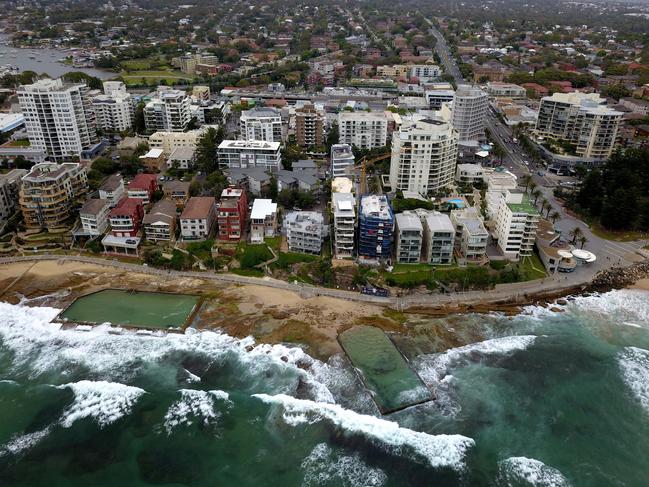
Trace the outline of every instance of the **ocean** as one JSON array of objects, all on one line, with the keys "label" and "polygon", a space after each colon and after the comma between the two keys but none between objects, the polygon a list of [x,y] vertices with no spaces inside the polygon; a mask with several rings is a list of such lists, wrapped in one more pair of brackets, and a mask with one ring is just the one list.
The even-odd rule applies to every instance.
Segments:
[{"label": "ocean", "polygon": [[[649,293],[626,290],[572,299],[558,311],[530,306],[517,316],[467,315],[417,322],[411,336],[397,341],[419,375],[435,392],[436,400],[383,417],[347,360],[336,355],[324,364],[296,346],[256,344],[253,339],[237,339],[212,331],[154,337],[110,334],[101,326],[89,332],[59,330],[49,322],[59,311],[48,307],[0,303],[0,486],[398,486],[645,486],[649,479]],[[451,349],[443,341],[425,338],[433,323],[461,342]],[[472,344],[469,338],[478,334],[482,339]]]}]

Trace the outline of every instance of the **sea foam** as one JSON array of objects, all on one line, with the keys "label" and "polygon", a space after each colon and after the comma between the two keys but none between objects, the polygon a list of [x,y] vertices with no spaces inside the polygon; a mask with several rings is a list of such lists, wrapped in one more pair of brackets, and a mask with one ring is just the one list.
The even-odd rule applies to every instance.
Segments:
[{"label": "sea foam", "polygon": [[621,370],[623,380],[628,387],[639,402],[645,411],[649,412],[649,351],[647,350],[634,347],[625,347],[617,356],[618,363]]},{"label": "sea foam", "polygon": [[387,482],[387,475],[379,468],[374,468],[365,464],[358,454],[349,455],[337,454],[325,443],[317,444],[309,455],[303,460],[301,467],[304,471],[304,479],[303,486],[308,487],[326,485],[337,483],[347,486],[380,487]]},{"label": "sea foam", "polygon": [[432,435],[400,427],[397,423],[372,416],[360,414],[343,408],[337,404],[321,403],[298,399],[283,394],[272,396],[265,394],[255,394],[254,396],[266,403],[280,405],[283,409],[283,418],[286,423],[293,426],[325,420],[347,433],[362,435],[376,446],[392,453],[402,452],[406,450],[425,460],[432,468],[447,467],[457,470],[463,470],[466,451],[475,445],[473,439],[460,435]]},{"label": "sea foam", "polygon": [[215,401],[220,400],[230,404],[228,393],[221,390],[207,391],[188,389],[180,389],[181,398],[172,404],[165,415],[164,420],[164,426],[168,434],[171,434],[174,429],[180,425],[190,425],[199,420],[204,426],[213,425],[221,415],[215,408]]},{"label": "sea foam", "polygon": [[547,466],[542,462],[534,459],[523,457],[512,457],[499,462],[498,485],[514,486],[547,487],[568,487],[570,484],[560,471],[552,467]]},{"label": "sea foam", "polygon": [[85,380],[63,385],[58,388],[70,388],[74,392],[75,400],[63,413],[60,423],[65,427],[70,427],[75,421],[85,418],[91,418],[97,422],[100,427],[104,427],[116,421],[130,413],[137,400],[145,391],[137,387],[103,381],[90,381]]}]

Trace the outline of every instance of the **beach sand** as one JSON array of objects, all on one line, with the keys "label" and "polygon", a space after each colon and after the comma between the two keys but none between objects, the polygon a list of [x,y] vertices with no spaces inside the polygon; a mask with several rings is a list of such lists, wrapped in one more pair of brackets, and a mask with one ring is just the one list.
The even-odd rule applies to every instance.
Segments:
[{"label": "beach sand", "polygon": [[645,279],[642,279],[638,281],[629,288],[631,289],[638,289],[642,290],[649,291],[649,278]]}]

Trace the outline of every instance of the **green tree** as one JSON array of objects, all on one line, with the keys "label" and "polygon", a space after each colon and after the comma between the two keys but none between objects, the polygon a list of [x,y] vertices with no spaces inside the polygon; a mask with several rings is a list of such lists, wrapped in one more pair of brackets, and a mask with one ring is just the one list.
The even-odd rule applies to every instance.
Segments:
[{"label": "green tree", "polygon": [[217,129],[210,127],[201,135],[197,142],[196,161],[198,167],[207,174],[210,174],[218,168],[217,159],[217,152],[219,144],[223,141],[224,133],[222,128]]},{"label": "green tree", "polygon": [[136,133],[144,133],[146,130],[146,126],[144,112],[145,102],[140,102],[136,107],[134,117],[134,128]]}]

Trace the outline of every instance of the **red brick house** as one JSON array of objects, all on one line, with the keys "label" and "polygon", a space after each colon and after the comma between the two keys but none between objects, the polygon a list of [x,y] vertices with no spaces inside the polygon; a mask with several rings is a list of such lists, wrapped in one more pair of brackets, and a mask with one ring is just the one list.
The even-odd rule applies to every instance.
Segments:
[{"label": "red brick house", "polygon": [[109,214],[109,220],[111,227],[111,232],[114,237],[135,237],[139,232],[144,215],[144,208],[141,200],[132,198],[123,198],[116,207],[111,210]]},{"label": "red brick house", "polygon": [[153,194],[158,188],[157,178],[155,174],[139,174],[128,184],[127,189],[128,197],[141,200],[144,205],[148,204],[152,200]]},{"label": "red brick house", "polygon": [[231,187],[223,190],[218,211],[218,237],[220,240],[235,241],[240,240],[244,232],[247,218],[247,213],[248,205],[246,192],[241,189]]}]

